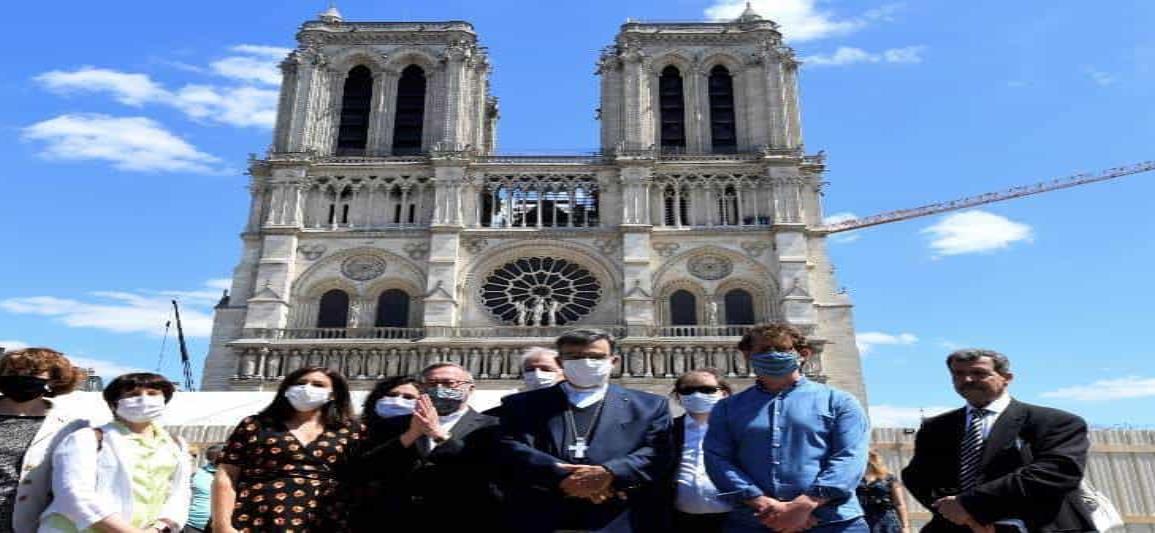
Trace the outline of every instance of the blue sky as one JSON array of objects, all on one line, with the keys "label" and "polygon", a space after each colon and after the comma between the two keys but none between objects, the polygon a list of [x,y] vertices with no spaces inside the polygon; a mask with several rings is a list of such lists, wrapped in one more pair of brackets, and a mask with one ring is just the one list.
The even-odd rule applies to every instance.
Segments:
[{"label": "blue sky", "polygon": [[[301,23],[326,7],[322,1],[204,2],[35,3],[22,5],[11,41],[36,44],[8,53],[0,98],[8,103],[0,117],[0,152],[8,166],[0,179],[7,215],[0,229],[7,260],[0,262],[0,345],[52,345],[109,375],[126,368],[156,368],[169,296],[181,298],[198,376],[208,339],[212,305],[240,255],[239,231],[247,211],[245,157],[268,146],[276,86],[276,63]],[[804,133],[808,150],[828,153],[826,215],[864,215],[1152,158],[1155,64],[1155,3],[1111,1],[1109,9],[1082,2],[764,0],[753,3],[761,14],[777,21],[806,64],[801,79]],[[1150,212],[1155,176],[1140,175],[959,213],[882,226],[839,237],[829,245],[840,281],[854,298],[872,410],[878,423],[911,422],[923,407],[929,412],[961,403],[950,388],[942,359],[953,346],[986,346],[1006,352],[1015,364],[1017,397],[1073,410],[1099,425],[1155,425],[1150,303],[1155,292],[1145,278],[1155,258]],[[342,0],[338,6],[349,20],[467,19],[475,25],[495,67],[492,89],[501,98],[500,149],[509,152],[571,152],[597,149],[595,57],[627,17],[645,20],[697,20],[732,14],[742,6],[726,0],[539,2]],[[178,377],[177,353],[170,338],[162,370]]]}]

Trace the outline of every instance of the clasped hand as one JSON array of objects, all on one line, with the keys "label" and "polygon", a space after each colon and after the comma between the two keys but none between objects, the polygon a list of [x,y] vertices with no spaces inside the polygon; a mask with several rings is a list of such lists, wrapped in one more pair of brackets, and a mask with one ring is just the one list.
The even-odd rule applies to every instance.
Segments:
[{"label": "clasped hand", "polygon": [[761,524],[772,530],[782,533],[795,533],[809,529],[817,525],[817,520],[812,513],[815,506],[808,501],[797,499],[787,502],[761,495],[748,503],[754,509],[755,515]]},{"label": "clasped hand", "polygon": [[941,498],[932,504],[932,508],[945,518],[956,525],[969,527],[973,533],[994,533],[994,525],[985,525],[980,523],[964,508],[959,500],[954,496],[950,496]]},{"label": "clasped hand", "polygon": [[407,432],[410,436],[410,440],[416,440],[417,437],[423,436],[427,436],[433,439],[446,438],[446,432],[441,428],[439,416],[429,396],[422,394],[418,399],[411,419],[409,428]]},{"label": "clasped hand", "polygon": [[557,465],[570,474],[562,480],[559,487],[566,496],[584,499],[596,504],[603,503],[616,496],[625,500],[626,496],[623,492],[614,492],[612,485],[615,476],[607,469],[599,465],[582,465],[563,463]]}]

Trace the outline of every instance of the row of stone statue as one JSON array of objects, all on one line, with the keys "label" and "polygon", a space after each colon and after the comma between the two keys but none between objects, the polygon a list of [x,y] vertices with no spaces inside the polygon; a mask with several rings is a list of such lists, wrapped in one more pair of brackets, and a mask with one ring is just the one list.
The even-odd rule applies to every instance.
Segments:
[{"label": "row of stone statue", "polygon": [[538,297],[531,297],[524,300],[515,301],[511,302],[516,311],[515,324],[521,326],[527,326],[558,325],[562,303],[557,300]]}]

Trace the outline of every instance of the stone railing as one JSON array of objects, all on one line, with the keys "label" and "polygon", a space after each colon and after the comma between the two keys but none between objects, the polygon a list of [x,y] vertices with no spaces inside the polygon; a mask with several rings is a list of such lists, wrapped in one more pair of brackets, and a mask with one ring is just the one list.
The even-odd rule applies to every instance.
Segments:
[{"label": "stone railing", "polygon": [[417,339],[425,336],[424,328],[380,327],[359,327],[355,328],[304,328],[282,329],[249,329],[244,331],[244,337],[275,340],[288,339],[391,339],[408,340]]}]

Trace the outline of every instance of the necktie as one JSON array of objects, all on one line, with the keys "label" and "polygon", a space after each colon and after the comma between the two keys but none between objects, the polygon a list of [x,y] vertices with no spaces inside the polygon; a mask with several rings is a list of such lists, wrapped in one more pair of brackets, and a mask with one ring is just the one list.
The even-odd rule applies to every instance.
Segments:
[{"label": "necktie", "polygon": [[960,463],[959,478],[961,491],[966,491],[975,487],[978,483],[983,444],[982,428],[986,416],[989,412],[984,409],[972,409],[969,423],[960,450]]}]

